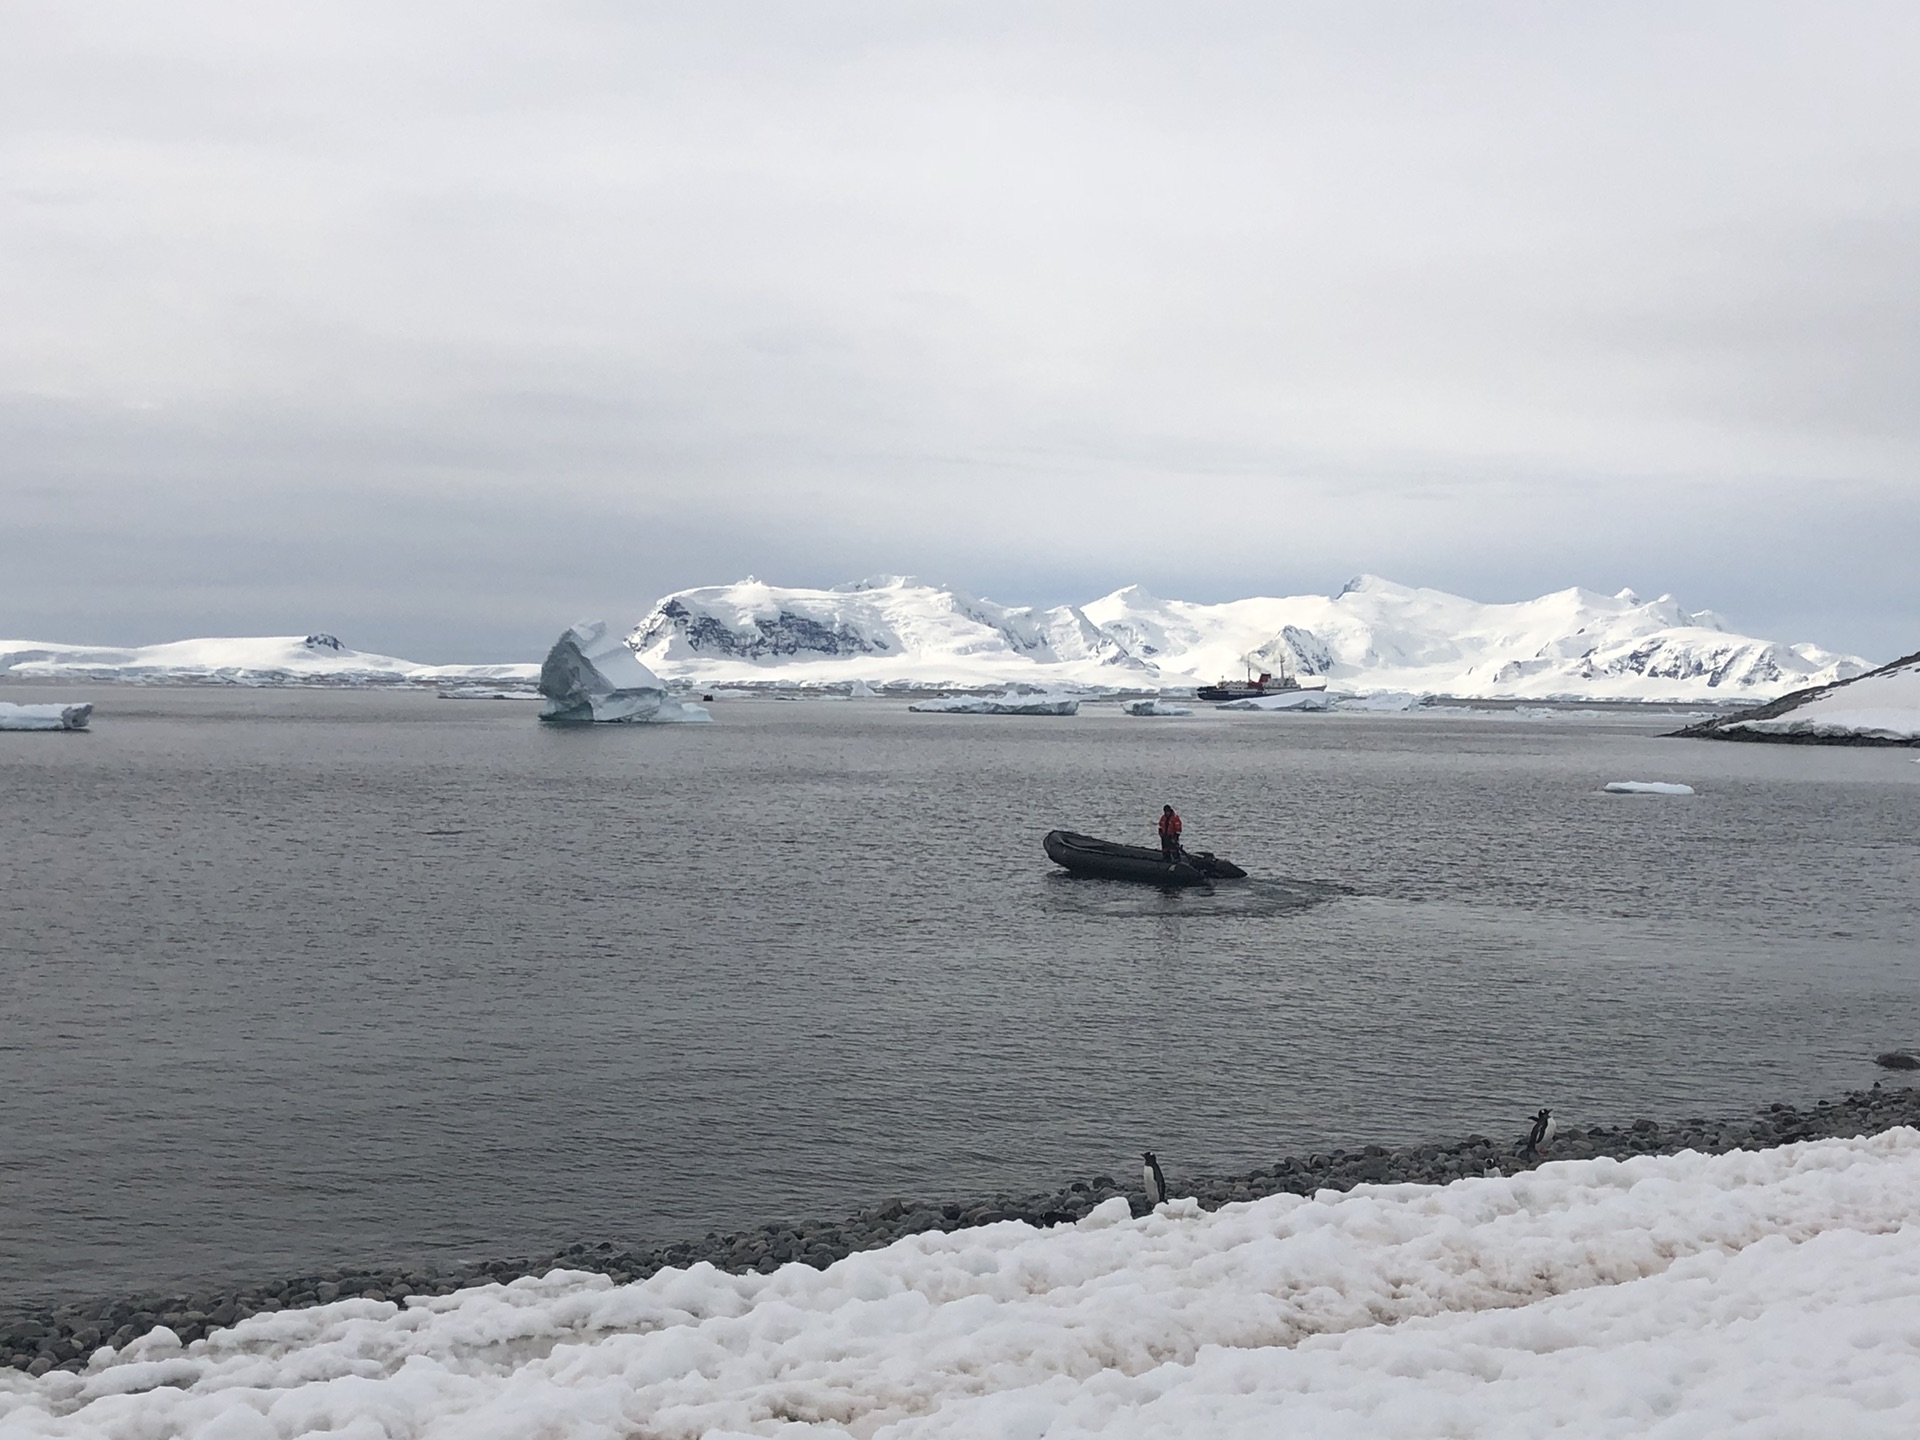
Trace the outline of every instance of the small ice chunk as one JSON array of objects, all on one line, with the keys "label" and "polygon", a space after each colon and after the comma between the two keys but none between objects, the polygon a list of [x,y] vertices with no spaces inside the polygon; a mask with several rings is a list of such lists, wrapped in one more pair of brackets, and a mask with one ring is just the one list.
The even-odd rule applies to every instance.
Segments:
[{"label": "small ice chunk", "polygon": [[546,700],[540,719],[559,722],[646,723],[701,722],[710,720],[710,714],[700,706],[680,702],[668,694],[663,684],[619,637],[612,635],[603,621],[574,624],[555,642],[542,667],[538,689]]},{"label": "small ice chunk", "polygon": [[1331,708],[1330,698],[1325,690],[1313,689],[1286,692],[1264,696],[1249,697],[1220,704],[1216,708],[1221,710],[1274,712],[1291,711],[1325,711]]},{"label": "small ice chunk", "polygon": [[1189,708],[1155,698],[1130,701],[1123,706],[1124,712],[1131,716],[1148,716],[1175,717],[1192,715],[1193,711]]},{"label": "small ice chunk", "polygon": [[1645,781],[1623,781],[1608,782],[1603,788],[1605,792],[1616,794],[1643,794],[1677,796],[1690,796],[1696,793],[1692,787],[1680,783]]},{"label": "small ice chunk", "polygon": [[947,696],[931,698],[910,704],[907,709],[914,712],[960,714],[1069,716],[1077,714],[1079,702],[1076,698],[1054,696],[1046,694],[1017,694],[1009,692],[1001,696]]},{"label": "small ice chunk", "polygon": [[85,702],[61,702],[34,704],[17,704],[0,702],[0,730],[87,730],[93,705]]}]

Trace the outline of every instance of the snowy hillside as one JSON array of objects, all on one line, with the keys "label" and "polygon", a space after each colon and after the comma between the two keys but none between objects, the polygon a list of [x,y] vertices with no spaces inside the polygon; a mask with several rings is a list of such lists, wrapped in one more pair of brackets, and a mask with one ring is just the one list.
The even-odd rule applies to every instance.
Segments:
[{"label": "snowy hillside", "polygon": [[1686,612],[1669,596],[1645,603],[1628,591],[1609,596],[1575,588],[1519,603],[1487,604],[1363,575],[1335,596],[1260,597],[1217,604],[1163,600],[1134,585],[1080,607],[1012,608],[896,576],[835,590],[777,588],[756,581],[677,592],[664,598],[628,639],[661,675],[713,684],[748,680],[1079,684],[1109,687],[1181,687],[1240,675],[1246,666],[1321,678],[1334,689],[1476,696],[1682,699],[1765,697],[1861,674],[1867,662],[1807,645],[1792,646],[1729,632],[1712,612]]},{"label": "snowy hillside", "polygon": [[0,677],[195,683],[360,685],[462,681],[535,681],[539,675],[538,664],[424,666],[395,657],[352,650],[330,635],[206,638],[129,648],[56,644],[0,639]]},{"label": "snowy hillside", "polygon": [[672,1268],[622,1286],[601,1275],[567,1271],[396,1302],[377,1293],[312,1308],[262,1313],[185,1345],[167,1328],[92,1355],[84,1374],[0,1372],[0,1432],[25,1437],[264,1437],[287,1435],[462,1437],[758,1436],[927,1440],[1049,1436],[1051,1440],[1247,1440],[1276,1436],[1493,1437],[1913,1436],[1920,1428],[1920,1133],[1903,1127],[1870,1139],[1813,1142],[1760,1151],[1556,1162],[1519,1175],[1278,1196],[1208,1212],[1180,1198],[1137,1220],[1114,1198],[1080,1221],[1042,1230],[1018,1221],[918,1234],[818,1269],[797,1260],[767,1274]]},{"label": "snowy hillside", "polygon": [[1714,738],[1753,739],[1847,743],[1920,744],[1920,653],[1913,654],[1859,677],[1792,696],[1780,702],[1690,727],[1683,733]]},{"label": "snowy hillside", "polygon": [[1073,606],[1042,609],[1007,607],[896,575],[829,590],[778,588],[750,579],[737,584],[680,591],[665,597],[628,637],[644,662],[663,676],[719,682],[783,677],[814,680],[920,681],[924,683],[1077,680],[1092,684],[1151,686],[1156,674]]}]

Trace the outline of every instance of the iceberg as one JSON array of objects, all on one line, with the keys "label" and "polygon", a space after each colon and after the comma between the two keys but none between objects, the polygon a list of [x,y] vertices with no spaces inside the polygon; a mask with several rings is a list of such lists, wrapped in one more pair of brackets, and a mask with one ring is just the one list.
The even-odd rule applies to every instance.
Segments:
[{"label": "iceberg", "polygon": [[664,685],[602,621],[587,621],[572,626],[555,642],[540,670],[539,690],[545,700],[540,719],[557,722],[644,723],[704,722],[712,718],[702,706],[682,703],[668,694]]},{"label": "iceberg", "polygon": [[1365,695],[1342,695],[1335,697],[1334,708],[1339,710],[1375,713],[1402,713],[1421,707],[1424,696],[1404,691],[1384,691]]},{"label": "iceberg", "polygon": [[1174,704],[1156,698],[1131,701],[1123,706],[1124,712],[1131,716],[1148,716],[1171,717],[1187,716],[1193,713],[1191,708]]},{"label": "iceberg", "polygon": [[92,707],[91,703],[65,703],[17,704],[0,702],[0,730],[87,730]]},{"label": "iceberg", "polygon": [[909,704],[908,709],[915,712],[957,714],[1071,716],[1077,714],[1079,699],[1041,694],[1033,695],[1008,693],[1001,696],[953,696],[937,697]]},{"label": "iceberg", "polygon": [[1603,786],[1604,792],[1614,794],[1644,794],[1674,796],[1690,796],[1696,793],[1691,786],[1677,783],[1646,781],[1612,781]]},{"label": "iceberg", "polygon": [[1249,697],[1224,703],[1216,706],[1218,710],[1275,712],[1290,711],[1325,711],[1331,709],[1331,702],[1326,690],[1311,689],[1285,692],[1272,695]]}]

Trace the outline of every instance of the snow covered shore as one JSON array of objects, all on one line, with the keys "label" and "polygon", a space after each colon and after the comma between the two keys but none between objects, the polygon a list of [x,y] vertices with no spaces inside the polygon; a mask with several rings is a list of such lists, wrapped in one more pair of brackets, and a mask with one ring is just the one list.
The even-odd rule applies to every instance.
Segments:
[{"label": "snow covered shore", "polygon": [[[103,1336],[112,1309],[62,1312],[65,1342],[41,1337],[41,1371],[75,1339],[117,1346],[43,1375],[0,1369],[0,1436],[282,1436],[327,1429],[371,1436],[702,1434],[871,1436],[1360,1434],[1715,1435],[1774,1418],[1792,1433],[1909,1434],[1920,1417],[1920,1374],[1909,1337],[1920,1332],[1920,1157],[1920,1091],[1876,1088],[1804,1110],[1778,1105],[1749,1120],[1564,1130],[1545,1165],[1520,1171],[1511,1143],[1484,1140],[1286,1160],[1235,1180],[1173,1186],[1199,1195],[1134,1219],[1144,1202],[1096,1183],[1035,1200],[1063,1211],[1018,1216],[1019,1202],[928,1209],[895,1202],[864,1214],[878,1249],[780,1264],[791,1226],[734,1238],[727,1271],[674,1250],[649,1278],[590,1270],[641,1258],[576,1247],[554,1266],[492,1267],[502,1283],[415,1287],[396,1276],[357,1299],[349,1278],[315,1284],[320,1303],[200,1326]],[[25,1332],[0,1325],[3,1352]]]},{"label": "snow covered shore", "polygon": [[803,1264],[735,1276],[702,1265],[627,1284],[575,1270],[403,1303],[363,1298],[255,1317],[186,1347],[165,1329],[93,1358],[83,1373],[0,1377],[0,1435],[272,1437],[325,1431],[372,1436],[976,1436],[1567,1435],[1794,1433],[1908,1437],[1920,1426],[1920,1133],[1903,1127],[1869,1139],[1815,1141],[1759,1151],[1556,1162],[1517,1176],[1272,1197],[1208,1212],[1179,1199],[1140,1219],[1115,1197],[1074,1223],[1044,1230],[1016,1221],[914,1236],[818,1270]]},{"label": "snow covered shore", "polygon": [[1920,744],[1920,652],[1850,680],[1799,692],[1767,705],[1689,726],[1679,733],[1688,737],[1799,743],[1878,745]]}]

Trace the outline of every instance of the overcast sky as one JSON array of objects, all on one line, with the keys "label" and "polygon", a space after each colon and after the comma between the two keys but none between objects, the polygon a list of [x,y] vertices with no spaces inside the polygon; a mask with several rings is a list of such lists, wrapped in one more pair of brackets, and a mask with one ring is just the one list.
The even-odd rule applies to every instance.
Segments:
[{"label": "overcast sky", "polygon": [[969,3],[103,3],[15,0],[0,15],[0,635],[102,643],[330,629],[355,646],[431,660],[534,658],[565,623],[592,614],[631,624],[666,590],[741,578],[819,585],[900,570],[1011,602],[1085,600],[1130,581],[1185,599],[1330,590],[1361,570],[1494,601],[1575,585],[1674,594],[1751,632],[1889,657],[1920,646],[1920,7],[1894,4]]}]

